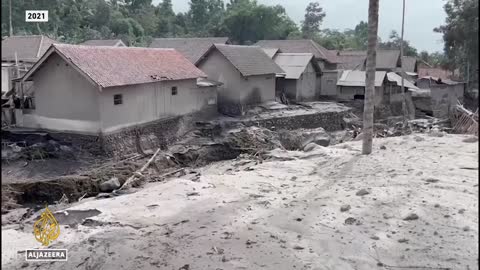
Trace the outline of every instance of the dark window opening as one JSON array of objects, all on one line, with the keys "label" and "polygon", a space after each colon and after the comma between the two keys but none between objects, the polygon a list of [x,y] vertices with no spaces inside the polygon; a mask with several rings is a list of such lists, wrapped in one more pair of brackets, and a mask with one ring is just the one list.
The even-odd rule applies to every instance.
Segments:
[{"label": "dark window opening", "polygon": [[354,99],[357,100],[364,100],[365,95],[364,97],[364,95],[360,95],[356,94],[358,95],[354,95]]},{"label": "dark window opening", "polygon": [[175,86],[174,85],[171,89],[171,94],[173,95],[177,95],[178,91],[177,92],[177,87]]},{"label": "dark window opening", "polygon": [[123,104],[122,94],[121,96],[121,94],[118,94],[114,95],[114,105],[118,105]]}]

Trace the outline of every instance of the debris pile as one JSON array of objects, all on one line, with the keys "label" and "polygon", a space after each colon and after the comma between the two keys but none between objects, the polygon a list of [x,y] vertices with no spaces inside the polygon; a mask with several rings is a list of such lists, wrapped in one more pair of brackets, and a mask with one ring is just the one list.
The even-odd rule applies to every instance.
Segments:
[{"label": "debris pile", "polygon": [[459,104],[455,107],[454,113],[453,111],[451,118],[453,125],[453,132],[457,133],[461,133],[470,134],[478,136],[478,122],[479,116],[478,107],[475,113],[465,108],[463,105]]}]

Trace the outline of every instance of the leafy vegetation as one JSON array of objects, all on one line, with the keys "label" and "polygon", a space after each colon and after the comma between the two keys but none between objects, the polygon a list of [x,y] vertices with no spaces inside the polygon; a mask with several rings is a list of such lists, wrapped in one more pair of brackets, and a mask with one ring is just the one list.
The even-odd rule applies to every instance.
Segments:
[{"label": "leafy vegetation", "polygon": [[[190,0],[189,11],[174,13],[171,0],[163,0],[156,5],[150,0],[12,0],[12,11],[13,33],[17,35],[30,34],[45,34],[63,42],[77,43],[90,39],[104,39],[119,38],[131,46],[147,46],[153,37],[191,37],[228,36],[232,42],[240,44],[250,44],[262,39],[289,39],[312,38],[327,49],[350,50],[367,50],[368,28],[367,22],[362,21],[352,29],[341,31],[333,29],[321,29],[326,13],[318,2],[312,2],[306,7],[304,19],[299,26],[289,16],[281,5],[263,5],[254,0],[198,0]],[[471,74],[478,66],[478,16],[475,12],[478,7],[478,0],[449,0],[445,6],[448,17],[445,25],[435,30],[444,34],[446,56],[439,53],[418,52],[408,41],[404,41],[405,55],[416,56],[433,65],[443,65],[451,68],[461,65],[466,57],[471,60]],[[25,9],[36,10],[49,10],[49,23],[28,23],[24,21]],[[401,40],[397,32],[392,31],[389,39],[383,42],[378,38],[378,48],[391,49],[400,49]],[[9,35],[9,0],[2,0],[2,17],[1,24],[2,36]]]}]

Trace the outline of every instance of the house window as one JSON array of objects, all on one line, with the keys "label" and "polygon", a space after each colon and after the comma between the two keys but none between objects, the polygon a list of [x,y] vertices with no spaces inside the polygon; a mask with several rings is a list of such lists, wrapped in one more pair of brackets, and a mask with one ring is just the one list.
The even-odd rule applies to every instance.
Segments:
[{"label": "house window", "polygon": [[177,95],[177,91],[178,93],[177,88],[176,86],[175,86],[174,85],[171,89],[171,95]]},{"label": "house window", "polygon": [[117,94],[113,96],[114,101],[114,105],[118,105],[123,104],[123,98],[121,94]]}]

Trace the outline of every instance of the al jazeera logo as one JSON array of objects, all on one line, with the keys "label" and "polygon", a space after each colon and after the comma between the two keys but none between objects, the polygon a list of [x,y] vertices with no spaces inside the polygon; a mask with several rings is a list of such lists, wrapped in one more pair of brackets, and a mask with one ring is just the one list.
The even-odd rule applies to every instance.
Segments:
[{"label": "al jazeera logo", "polygon": [[[46,207],[44,212],[43,212],[38,220],[34,223],[33,230],[35,238],[38,242],[42,243],[43,246],[48,247],[50,243],[58,238],[60,234],[60,227],[52,212]],[[67,261],[67,249],[26,249],[26,261]]]}]

